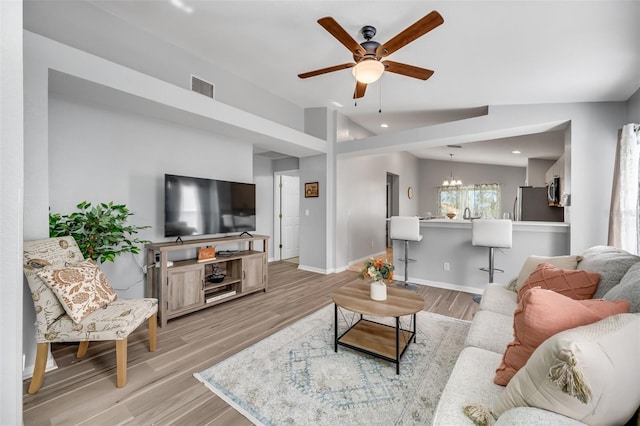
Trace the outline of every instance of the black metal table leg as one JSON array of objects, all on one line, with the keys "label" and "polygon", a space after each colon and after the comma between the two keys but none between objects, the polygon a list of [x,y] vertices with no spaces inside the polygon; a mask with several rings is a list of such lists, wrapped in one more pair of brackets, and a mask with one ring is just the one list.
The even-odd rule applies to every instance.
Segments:
[{"label": "black metal table leg", "polygon": [[415,344],[416,342],[417,327],[416,320],[416,315],[414,312],[413,317],[413,340]]},{"label": "black metal table leg", "polygon": [[400,360],[399,343],[399,339],[400,321],[399,317],[396,317],[396,372],[398,376],[400,373]]},{"label": "black metal table leg", "polygon": [[337,352],[338,346],[338,305],[334,303],[334,351]]}]

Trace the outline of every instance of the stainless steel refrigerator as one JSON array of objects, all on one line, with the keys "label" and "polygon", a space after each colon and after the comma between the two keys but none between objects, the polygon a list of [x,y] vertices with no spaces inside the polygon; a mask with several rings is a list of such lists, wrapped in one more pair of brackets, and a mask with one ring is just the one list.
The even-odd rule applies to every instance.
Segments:
[{"label": "stainless steel refrigerator", "polygon": [[564,222],[564,209],[561,207],[550,207],[548,204],[548,198],[547,187],[519,187],[516,199],[514,203],[514,217],[516,221],[539,221],[560,222]]}]

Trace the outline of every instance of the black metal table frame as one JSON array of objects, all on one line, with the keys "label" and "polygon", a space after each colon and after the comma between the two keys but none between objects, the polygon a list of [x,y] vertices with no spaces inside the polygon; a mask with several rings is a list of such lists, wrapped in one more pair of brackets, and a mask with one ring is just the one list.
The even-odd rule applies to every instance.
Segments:
[{"label": "black metal table frame", "polygon": [[[395,327],[369,320],[363,318],[363,314],[351,311],[346,308],[341,308],[360,315],[360,319],[348,328],[345,332],[338,336],[338,314],[339,306],[334,303],[334,351],[337,352],[339,345],[391,362],[396,364],[396,374],[400,375],[400,359],[403,356],[412,340],[416,344],[416,313],[411,314],[412,318],[411,323],[412,327],[411,331],[400,327],[400,316],[395,317]],[[392,358],[346,343],[340,342],[340,339],[348,333],[362,321],[365,321],[391,328],[395,328],[395,347],[396,359]],[[410,333],[410,336],[402,352],[399,351],[400,341],[399,337],[401,331]]]}]

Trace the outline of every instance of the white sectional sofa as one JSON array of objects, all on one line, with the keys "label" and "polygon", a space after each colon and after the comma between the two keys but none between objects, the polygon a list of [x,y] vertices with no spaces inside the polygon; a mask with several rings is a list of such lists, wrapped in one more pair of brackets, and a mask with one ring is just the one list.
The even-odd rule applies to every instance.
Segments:
[{"label": "white sectional sofa", "polygon": [[[518,305],[515,291],[506,285],[494,283],[487,286],[481,300],[479,310],[474,317],[464,348],[459,357],[441,397],[435,415],[433,425],[473,425],[474,423],[465,413],[463,409],[471,404],[477,404],[490,409],[507,387],[494,384],[496,369],[500,364],[507,344],[514,339],[513,328],[514,312]],[[640,335],[640,257],[611,247],[599,246],[586,250],[576,268],[599,273],[601,277],[594,298],[613,300],[625,299],[630,302],[632,315],[622,313],[630,318]],[[583,425],[582,421],[539,408],[523,406],[509,409],[496,418],[493,414],[486,424],[509,425]],[[640,366],[640,336],[636,340],[633,336],[624,345],[629,344],[628,350],[635,362]],[[637,398],[634,410],[640,405],[640,389],[634,389],[623,392],[632,394],[631,398]],[[632,370],[621,374],[636,374]],[[640,372],[639,366],[635,372]],[[636,382],[640,382],[638,375]]]}]

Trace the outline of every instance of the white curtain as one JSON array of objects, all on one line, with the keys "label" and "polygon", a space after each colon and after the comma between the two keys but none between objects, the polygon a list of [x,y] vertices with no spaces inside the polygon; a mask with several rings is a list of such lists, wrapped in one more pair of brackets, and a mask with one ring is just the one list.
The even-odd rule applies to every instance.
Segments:
[{"label": "white curtain", "polygon": [[628,124],[623,127],[620,139],[618,143],[612,193],[608,244],[622,249],[634,254],[639,254],[638,244],[639,240],[638,232],[640,231],[639,198],[639,167],[640,153],[637,124]]},{"label": "white curtain", "polygon": [[458,217],[462,219],[465,208],[469,208],[472,217],[493,218],[499,218],[501,209],[501,189],[500,184],[490,183],[492,184],[474,184],[473,186],[445,187],[441,186],[437,188],[439,204],[438,207],[438,216],[443,217],[450,212],[456,213]]}]

